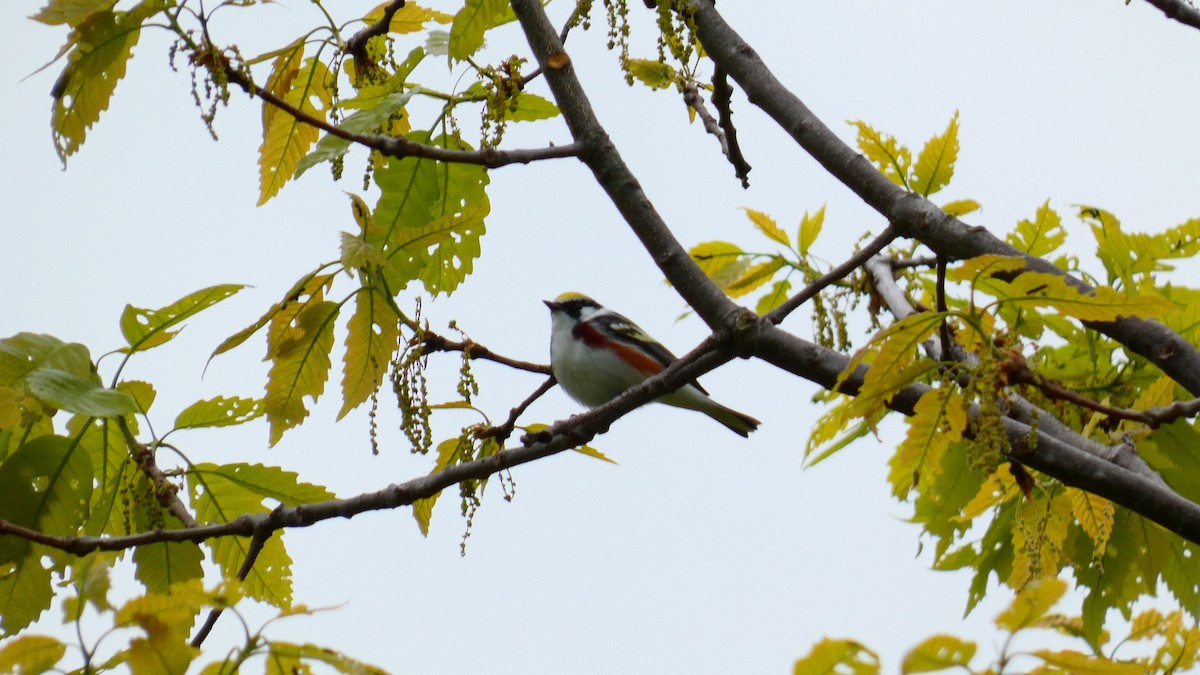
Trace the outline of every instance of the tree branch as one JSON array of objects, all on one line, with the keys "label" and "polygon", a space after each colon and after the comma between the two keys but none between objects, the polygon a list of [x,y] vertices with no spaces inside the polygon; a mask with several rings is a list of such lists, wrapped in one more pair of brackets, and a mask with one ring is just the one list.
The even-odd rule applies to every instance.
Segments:
[{"label": "tree branch", "polygon": [[735,170],[735,174],[740,180],[744,189],[749,187],[748,174],[752,169],[744,157],[737,139],[737,131],[732,119],[732,96],[733,90],[724,71],[718,67],[714,69],[712,80],[713,92],[710,99],[718,111],[720,128],[724,131],[726,153]]},{"label": "tree branch", "polygon": [[[159,530],[123,536],[53,536],[0,519],[0,535],[11,535],[82,557],[97,550],[114,551],[160,542],[200,542],[220,537],[235,536],[262,538],[264,542],[273,532],[287,528],[305,527],[334,518],[350,518],[369,511],[394,509],[434,495],[465,480],[482,479],[509,468],[554,455],[587,443],[628,412],[686,384],[729,361],[733,357],[717,352],[718,342],[710,338],[659,373],[604,404],[522,439],[524,445],[506,449],[488,457],[451,466],[439,472],[391,485],[381,490],[350,497],[294,506],[281,506],[268,513],[242,515],[226,523],[200,525],[194,528]],[[242,568],[247,571],[253,562],[249,555]]]},{"label": "tree branch", "polygon": [[471,340],[454,341],[435,333],[425,332],[422,339],[422,348],[425,353],[430,353],[450,351],[463,352],[469,359],[481,359],[496,362],[520,370],[549,375],[553,375],[550,366],[523,361],[497,354],[488,348]]},{"label": "tree branch", "polygon": [[776,325],[782,322],[784,318],[829,285],[844,278],[877,254],[898,237],[896,230],[889,226],[865,247],[845,261],[822,276],[767,314],[763,318]]},{"label": "tree branch", "polygon": [[[535,161],[578,156],[580,149],[576,144],[552,145],[542,148],[506,150],[487,148],[471,151],[437,147],[415,142],[404,137],[350,132],[300,109],[253,82],[246,73],[234,67],[230,60],[213,47],[213,52],[218,54],[223,75],[230,82],[237,85],[248,93],[283,111],[299,121],[322,130],[331,135],[375,150],[385,155],[398,158],[413,157],[432,159],[443,162],[479,165],[489,168],[497,168],[512,164],[527,164]],[[199,63],[209,64],[211,59],[196,59]]]},{"label": "tree branch", "polygon": [[580,147],[578,156],[590,170],[661,271],[683,298],[713,330],[732,330],[738,315],[745,311],[729,299],[702,272],[671,232],[642,189],[638,180],[625,163],[598,119],[578,79],[558,34],[538,0],[512,0],[511,4],[573,138]]},{"label": "tree branch", "polygon": [[1166,17],[1200,30],[1200,11],[1186,0],[1146,0],[1146,2],[1162,11]]},{"label": "tree branch", "polygon": [[[963,259],[989,253],[1025,257],[1028,270],[1058,274],[1086,294],[1095,290],[1045,260],[1027,255],[994,236],[984,228],[968,226],[918,195],[906,192],[881,174],[862,156],[843,142],[791,92],[783,86],[747,43],[728,25],[716,10],[712,0],[689,0],[693,8],[698,34],[708,56],[735,80],[753,103],[761,108],[829,172],[885,217],[904,236],[916,239],[947,259]],[[1200,396],[1200,351],[1177,334],[1158,322],[1126,317],[1113,322],[1083,322],[1086,326],[1110,337],[1151,361],[1195,396]]]}]

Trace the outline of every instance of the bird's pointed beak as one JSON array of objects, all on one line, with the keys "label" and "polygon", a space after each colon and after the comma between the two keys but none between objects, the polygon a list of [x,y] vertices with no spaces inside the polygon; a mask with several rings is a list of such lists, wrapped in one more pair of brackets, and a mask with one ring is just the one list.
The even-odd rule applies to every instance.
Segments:
[{"label": "bird's pointed beak", "polygon": [[561,309],[562,304],[554,301],[544,300],[543,302],[552,312]]}]

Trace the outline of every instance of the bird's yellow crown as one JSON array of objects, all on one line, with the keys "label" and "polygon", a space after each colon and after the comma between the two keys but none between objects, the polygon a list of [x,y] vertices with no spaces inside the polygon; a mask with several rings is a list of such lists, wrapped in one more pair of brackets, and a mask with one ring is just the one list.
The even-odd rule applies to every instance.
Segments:
[{"label": "bird's yellow crown", "polygon": [[563,303],[572,300],[591,300],[590,296],[574,291],[570,291],[561,294],[554,299],[554,302],[559,303]]}]

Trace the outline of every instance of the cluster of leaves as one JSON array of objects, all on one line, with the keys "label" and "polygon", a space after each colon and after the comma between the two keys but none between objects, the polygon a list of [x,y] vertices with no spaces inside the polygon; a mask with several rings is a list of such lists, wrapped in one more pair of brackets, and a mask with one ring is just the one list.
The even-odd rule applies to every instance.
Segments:
[{"label": "cluster of leaves", "polygon": [[[295,473],[261,465],[192,463],[168,476],[157,470],[156,457],[164,449],[181,452],[167,440],[186,430],[239,425],[264,415],[265,400],[221,397],[198,401],[177,412],[170,430],[144,444],[139,439],[139,418],[149,420],[156,393],[150,383],[118,379],[126,363],[138,354],[170,342],[181,323],[238,292],[240,286],[226,285],[201,290],[155,311],[127,305],[120,322],[127,345],[118,350],[121,360],[111,386],[105,387],[85,346],[65,343],[51,336],[23,333],[0,341],[0,518],[10,524],[57,537],[123,535],[184,526],[172,505],[184,491],[198,522],[224,522],[242,514],[265,512],[275,503],[292,505],[333,498],[326,489],[298,481]],[[0,628],[8,635],[24,629],[51,605],[54,574],[64,579],[103,573],[126,553],[96,553],[81,559],[24,538],[7,536],[0,541]],[[249,540],[229,537],[206,544],[163,542],[138,546],[131,555],[136,577],[150,593],[165,593],[177,583],[201,579],[206,558],[227,576],[235,576],[246,556]],[[262,550],[259,564],[247,575],[244,590],[252,598],[284,609],[291,604],[290,559],[280,539],[271,539]]]},{"label": "cluster of leaves", "polygon": [[[911,649],[903,658],[900,672],[906,674],[951,671],[963,671],[980,675],[1001,675],[1007,672],[1038,674],[1063,673],[1090,673],[1096,675],[1145,675],[1186,671],[1195,665],[1200,651],[1200,631],[1177,610],[1166,615],[1152,608],[1133,617],[1127,637],[1109,648],[1109,635],[1103,633],[1098,641],[1089,640],[1090,653],[1067,649],[1041,649],[1025,651],[1014,648],[1018,638],[1035,631],[1050,631],[1069,638],[1080,638],[1083,632],[1082,618],[1050,612],[1067,591],[1067,583],[1058,579],[1043,579],[1027,585],[995,620],[996,626],[1005,633],[1000,652],[993,662],[982,668],[972,666],[978,651],[977,643],[946,634],[932,636]],[[856,675],[870,675],[882,672],[878,655],[861,643],[845,639],[825,639],[815,645],[808,655],[796,662],[793,672],[797,675],[814,675],[835,672],[850,672]],[[1117,659],[1117,651],[1128,644],[1136,649],[1139,642],[1150,647],[1144,655]]]},{"label": "cluster of leaves", "polygon": [[[65,600],[64,609],[68,621],[78,621],[85,607],[111,619],[115,630],[134,634],[128,647],[113,654],[98,654],[99,645],[82,647],[87,672],[111,671],[123,666],[133,673],[186,673],[199,656],[200,650],[187,642],[195,616],[202,611],[232,611],[248,592],[244,585],[229,579],[206,591],[199,579],[174,584],[168,592],[149,592],[114,608],[109,599],[110,584],[107,565],[92,555],[78,566],[79,574],[70,582],[74,595]],[[313,665],[322,664],[335,672],[358,675],[377,675],[385,671],[322,646],[267,639],[265,627],[247,635],[244,644],[230,651],[223,659],[210,662],[198,671],[204,675],[221,675],[239,672],[239,668],[261,660],[267,673],[309,672]],[[0,672],[32,675],[59,670],[68,653],[68,645],[56,638],[42,635],[24,635],[7,642],[0,650]],[[309,608],[297,605],[279,613],[276,620],[314,613]]]},{"label": "cluster of leaves", "polygon": [[[979,602],[993,577],[1016,590],[1068,571],[1087,592],[1079,631],[1098,650],[1107,611],[1117,608],[1128,620],[1134,602],[1165,587],[1194,618],[1200,607],[1200,552],[1194,544],[1104,499],[1007,462],[1011,450],[1000,417],[1021,398],[1073,428],[1081,436],[1108,447],[1131,438],[1142,458],[1186,499],[1200,499],[1195,455],[1200,429],[1184,418],[1157,428],[1109,416],[1100,406],[1088,407],[1027,384],[1041,378],[1110,408],[1144,410],[1176,401],[1176,385],[1156,367],[1079,322],[1104,322],[1127,316],[1157,319],[1190,341],[1200,339],[1196,289],[1165,283],[1158,276],[1171,270],[1170,260],[1200,254],[1200,218],[1155,235],[1125,232],[1115,216],[1095,207],[1080,207],[1078,216],[1092,231],[1108,283],[1084,295],[1059,275],[1023,271],[1023,257],[983,256],[954,264],[944,276],[944,307],[940,312],[935,259],[915,260],[917,249],[885,251],[914,308],[870,337],[854,355],[842,378],[862,364],[872,365],[856,396],[826,395],[833,405],[814,428],[806,455],[810,464],[818,463],[876,428],[894,394],[915,383],[932,385],[915,406],[906,437],[888,463],[893,496],[913,504],[913,518],[933,544],[935,568],[974,570],[967,611]],[[768,253],[747,252],[729,242],[708,242],[692,248],[693,259],[732,297],[772,284],[758,302],[759,313],[769,310],[790,291],[788,277],[799,270],[811,281],[813,264],[806,257],[824,214],[803,217],[796,248],[767,215],[748,212],[760,231],[784,250]],[[862,122],[855,122],[860,150],[890,179],[909,190],[928,196],[949,185],[958,151],[957,114],[945,132],[926,143],[914,164],[911,150]],[[1067,237],[1060,215],[1046,203],[1009,233],[1006,241],[1025,253],[1050,259],[1067,272],[1092,279],[1077,257],[1059,253]],[[869,282],[833,286],[830,299],[859,293],[878,310],[884,306]],[[962,214],[979,207],[973,200],[945,204],[947,212]],[[940,356],[943,343],[961,356]],[[819,317],[825,305],[815,303],[814,314]]]}]

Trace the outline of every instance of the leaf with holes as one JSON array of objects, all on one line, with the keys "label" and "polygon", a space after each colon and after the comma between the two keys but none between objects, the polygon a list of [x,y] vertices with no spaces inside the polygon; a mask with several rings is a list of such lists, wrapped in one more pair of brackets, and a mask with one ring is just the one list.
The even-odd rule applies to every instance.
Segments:
[{"label": "leaf with holes", "polygon": [[246,286],[237,284],[225,284],[202,289],[192,293],[163,308],[152,310],[126,305],[120,320],[121,331],[130,347],[121,350],[129,353],[147,350],[165,343],[179,333],[168,329],[234,295]]}]

